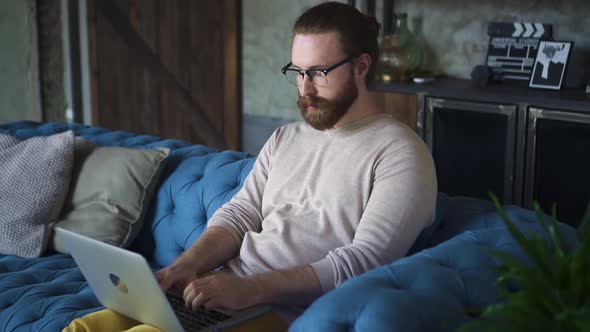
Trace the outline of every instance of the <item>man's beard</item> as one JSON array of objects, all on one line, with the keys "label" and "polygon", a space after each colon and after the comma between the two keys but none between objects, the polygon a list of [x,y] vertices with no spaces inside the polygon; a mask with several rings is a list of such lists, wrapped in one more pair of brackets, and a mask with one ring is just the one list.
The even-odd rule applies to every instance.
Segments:
[{"label": "man's beard", "polygon": [[[358,90],[355,84],[354,80],[350,79],[342,94],[338,96],[331,101],[321,97],[308,95],[306,96],[299,96],[297,104],[300,111],[305,121],[314,128],[321,131],[333,128],[336,124],[348,111],[350,107],[356,99],[358,95]],[[316,109],[308,109],[309,105]]]}]

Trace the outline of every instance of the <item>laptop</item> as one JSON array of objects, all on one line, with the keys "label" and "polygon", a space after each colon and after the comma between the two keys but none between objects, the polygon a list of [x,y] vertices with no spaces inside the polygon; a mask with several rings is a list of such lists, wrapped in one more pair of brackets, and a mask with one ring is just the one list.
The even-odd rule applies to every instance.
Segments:
[{"label": "laptop", "polygon": [[161,289],[153,273],[144,257],[136,253],[92,239],[59,227],[55,229],[56,235],[73,257],[101,304],[110,309],[145,324],[151,325],[165,331],[217,331],[232,327],[270,311],[270,306],[256,306],[239,311],[221,310],[208,310],[202,309],[195,311],[185,310],[182,294],[175,290],[166,295]]}]

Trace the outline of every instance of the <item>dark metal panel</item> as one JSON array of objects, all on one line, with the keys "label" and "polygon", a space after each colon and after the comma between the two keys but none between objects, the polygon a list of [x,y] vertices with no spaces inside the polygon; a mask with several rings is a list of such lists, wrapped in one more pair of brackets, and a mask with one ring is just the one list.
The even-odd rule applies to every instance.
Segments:
[{"label": "dark metal panel", "polygon": [[[435,112],[445,112],[445,110],[458,110],[476,113],[496,114],[505,116],[507,125],[506,132],[505,146],[503,148],[504,152],[503,171],[504,176],[501,195],[505,203],[513,203],[514,177],[515,160],[514,158],[516,142],[517,109],[516,105],[479,103],[448,99],[438,98],[426,98],[426,117],[425,140],[434,155],[438,152],[435,150],[434,133],[436,129],[434,124]],[[476,151],[463,151],[466,153],[476,153]]]}]

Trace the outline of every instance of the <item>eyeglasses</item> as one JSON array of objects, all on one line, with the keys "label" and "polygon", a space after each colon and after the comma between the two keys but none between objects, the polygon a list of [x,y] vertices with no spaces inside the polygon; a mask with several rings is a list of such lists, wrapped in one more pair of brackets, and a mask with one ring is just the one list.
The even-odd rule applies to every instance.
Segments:
[{"label": "eyeglasses", "polygon": [[350,56],[339,62],[333,65],[326,68],[317,68],[306,70],[299,69],[293,68],[288,68],[293,64],[290,62],[285,66],[281,70],[281,71],[292,85],[299,86],[303,85],[304,76],[307,75],[309,80],[316,86],[322,87],[327,85],[327,74],[333,70],[353,60],[357,56]]}]

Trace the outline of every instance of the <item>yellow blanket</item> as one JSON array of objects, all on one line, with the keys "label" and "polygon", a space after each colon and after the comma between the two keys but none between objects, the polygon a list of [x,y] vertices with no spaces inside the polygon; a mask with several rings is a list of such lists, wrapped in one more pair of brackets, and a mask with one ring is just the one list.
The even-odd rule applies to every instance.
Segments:
[{"label": "yellow blanket", "polygon": [[[73,320],[70,325],[63,329],[62,332],[94,332],[98,331],[103,332],[119,331],[136,332],[159,332],[159,329],[149,325],[140,323],[108,309],[104,309]],[[277,312],[271,312],[227,330],[228,331],[242,331],[246,332],[251,331],[269,331],[287,331],[288,325],[280,317]]]},{"label": "yellow blanket", "polygon": [[112,311],[108,309],[104,309],[73,320],[70,325],[63,329],[62,332],[82,332],[105,331],[118,331],[141,332],[159,332],[159,329],[146,324],[142,324],[132,319]]}]

